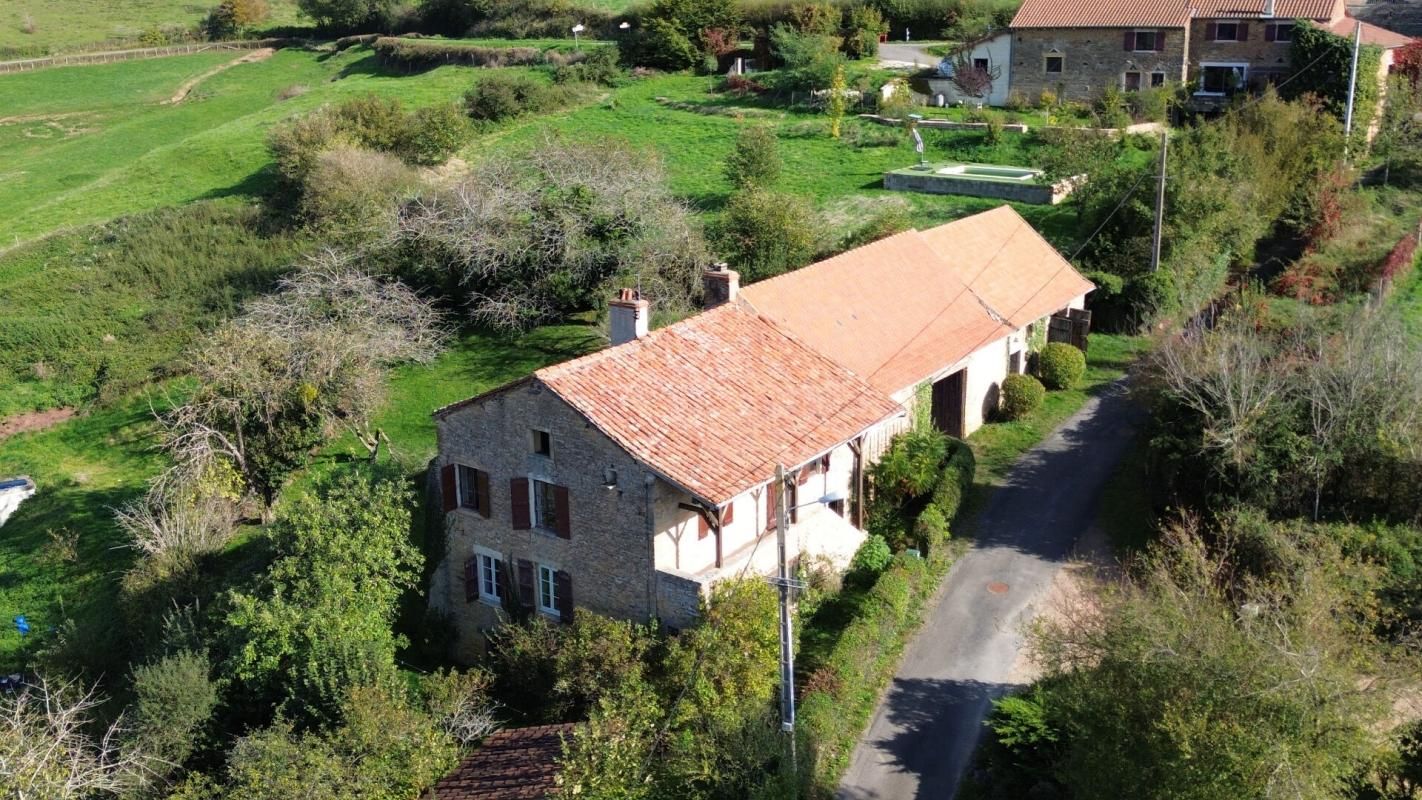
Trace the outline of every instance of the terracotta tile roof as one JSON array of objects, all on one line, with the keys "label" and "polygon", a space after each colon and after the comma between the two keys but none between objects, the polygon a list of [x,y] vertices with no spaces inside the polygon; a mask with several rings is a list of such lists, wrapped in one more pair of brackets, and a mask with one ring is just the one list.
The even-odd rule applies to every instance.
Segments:
[{"label": "terracotta tile roof", "polygon": [[1189,22],[1189,12],[1186,0],[1025,0],[1010,24],[1010,28],[1090,28],[1113,27],[1182,28]]},{"label": "terracotta tile roof", "polygon": [[901,233],[791,273],[746,287],[740,294],[744,301],[816,348],[867,378],[878,388],[891,394],[925,379],[995,339],[1067,305],[1070,300],[1095,288],[1007,205],[922,232]]},{"label": "terracotta tile roof", "polygon": [[699,314],[628,343],[537,371],[534,375],[631,455],[702,499],[718,505],[769,479],[777,461],[796,466],[818,456],[900,411],[900,406],[849,369],[793,337],[767,319],[734,303]]},{"label": "terracotta tile roof", "polygon": [[[1366,45],[1372,45],[1387,49],[1402,47],[1413,41],[1413,38],[1363,21],[1362,26],[1362,42]],[[1357,20],[1351,17],[1344,17],[1336,20],[1325,27],[1336,35],[1352,38]]]},{"label": "terracotta tile roof", "polygon": [[[1273,18],[1279,20],[1307,19],[1326,20],[1343,17],[1345,10],[1344,0],[1276,0]],[[1198,18],[1258,18],[1264,15],[1265,0],[1190,0],[1190,4],[1195,10]]]},{"label": "terracotta tile roof", "polygon": [[493,734],[452,772],[437,783],[431,791],[433,800],[541,800],[555,794],[563,737],[571,735],[576,725],[572,723],[503,730]]},{"label": "terracotta tile roof", "polygon": [[1092,290],[1095,286],[1078,272],[1010,206],[1005,206],[923,231],[922,236],[944,261],[990,307],[1015,328],[1020,328],[1066,306],[1069,301]]}]

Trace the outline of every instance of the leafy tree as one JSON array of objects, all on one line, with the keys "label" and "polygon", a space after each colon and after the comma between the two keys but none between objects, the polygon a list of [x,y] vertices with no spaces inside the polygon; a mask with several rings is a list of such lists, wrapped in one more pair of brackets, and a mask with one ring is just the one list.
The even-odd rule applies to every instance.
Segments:
[{"label": "leafy tree", "polygon": [[301,11],[323,29],[335,31],[350,31],[365,25],[380,27],[394,6],[394,0],[298,0],[298,5]]},{"label": "leafy tree", "polygon": [[[1325,108],[1339,120],[1345,117],[1352,66],[1352,39],[1332,33],[1306,20],[1299,20],[1294,26],[1290,48],[1290,62],[1296,65],[1312,65],[1295,79],[1280,88],[1285,99],[1296,99],[1312,94],[1322,99]],[[1380,88],[1373,76],[1378,75],[1382,50],[1374,45],[1362,45],[1359,56],[1353,118],[1354,132],[1367,131]]]},{"label": "leafy tree", "polygon": [[266,0],[225,0],[210,11],[206,25],[209,38],[220,39],[240,36],[254,26],[266,20],[270,14]]},{"label": "leafy tree", "polygon": [[808,264],[813,259],[815,247],[813,210],[799,196],[753,188],[734,193],[724,210],[717,229],[716,239],[720,251],[730,263],[735,264],[748,282],[775,276]]},{"label": "leafy tree", "polygon": [[888,25],[878,8],[868,5],[852,6],[846,13],[844,32],[844,50],[849,57],[855,59],[874,58],[878,52],[879,37],[888,32]]},{"label": "leafy tree", "polygon": [[210,677],[211,664],[206,653],[182,650],[135,669],[133,674],[134,696],[134,739],[143,750],[153,755],[165,767],[162,772],[169,772],[185,763],[189,756],[205,747],[209,736],[208,725],[219,700],[219,684]]},{"label": "leafy tree", "polygon": [[765,188],[774,184],[780,176],[782,163],[775,134],[771,127],[758,125],[743,125],[738,132],[735,144],[726,161],[725,172],[732,185],[738,188],[758,187]]},{"label": "leafy tree", "polygon": [[286,506],[271,535],[275,559],[258,586],[231,593],[227,627],[234,650],[229,670],[248,692],[271,701],[301,718],[328,718],[336,713],[349,688],[357,686],[392,686],[396,678],[395,653],[402,640],[391,630],[400,594],[417,583],[422,556],[410,542],[410,494],[399,482],[350,471],[320,486],[315,494],[303,494]]},{"label": "leafy tree", "polygon": [[629,64],[675,70],[685,69],[697,65],[705,55],[715,56],[725,43],[735,41],[742,24],[739,5],[721,0],[656,0],[644,15],[641,29],[620,41],[624,59]]},{"label": "leafy tree", "polygon": [[825,89],[832,83],[836,69],[842,67],[845,60],[840,50],[842,39],[837,35],[802,32],[789,25],[781,23],[773,27],[770,33],[771,45],[776,56],[784,64],[786,80],[790,87],[801,89]]}]

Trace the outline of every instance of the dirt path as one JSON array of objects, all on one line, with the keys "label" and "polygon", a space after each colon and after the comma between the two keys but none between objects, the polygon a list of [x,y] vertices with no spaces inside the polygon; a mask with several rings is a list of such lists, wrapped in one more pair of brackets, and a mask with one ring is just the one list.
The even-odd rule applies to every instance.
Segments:
[{"label": "dirt path", "polygon": [[275,53],[275,49],[267,47],[255,50],[212,69],[187,81],[181,85],[172,97],[162,104],[176,104],[182,102],[200,82],[240,64],[261,61],[271,57]]},{"label": "dirt path", "polygon": [[74,417],[77,412],[73,407],[65,407],[43,411],[23,413],[0,419],[0,441],[13,435],[45,429]]}]

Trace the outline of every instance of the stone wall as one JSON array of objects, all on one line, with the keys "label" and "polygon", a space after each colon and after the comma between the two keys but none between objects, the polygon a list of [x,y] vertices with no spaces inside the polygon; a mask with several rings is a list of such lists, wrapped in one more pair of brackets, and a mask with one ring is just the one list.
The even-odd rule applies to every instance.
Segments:
[{"label": "stone wall", "polygon": [[884,174],[883,187],[889,190],[991,198],[1031,204],[1057,204],[1069,194],[1070,188],[1060,185],[1056,186],[1027,182],[1009,182],[937,175],[930,171],[920,172],[895,171]]},{"label": "stone wall", "polygon": [[[499,622],[501,609],[480,599],[466,601],[464,569],[476,546],[500,553],[509,565],[522,558],[569,573],[575,606],[617,617],[646,620],[655,614],[656,588],[650,544],[648,480],[656,481],[647,471],[535,378],[452,412],[437,420],[440,453],[438,465],[460,463],[489,473],[490,517],[462,507],[447,513],[446,603],[459,632],[455,656],[468,662],[483,648],[481,630]],[[565,540],[550,532],[512,529],[512,478],[536,478],[568,488],[571,536]],[[551,456],[533,453],[531,426],[550,432]],[[604,472],[610,468],[616,471],[616,488],[604,488]]]},{"label": "stone wall", "polygon": [[[1034,102],[1045,88],[1057,93],[1059,98],[1087,102],[1097,100],[1107,86],[1123,87],[1124,73],[1129,70],[1143,72],[1143,84],[1148,85],[1150,72],[1164,72],[1166,81],[1177,82],[1184,80],[1188,48],[1184,28],[1165,29],[1164,49],[1159,52],[1131,52],[1124,49],[1126,28],[1020,29],[1014,32],[1009,93],[1019,94],[1029,102]],[[1046,74],[1046,58],[1049,54],[1063,56],[1063,71],[1059,74]]]},{"label": "stone wall", "polygon": [[1271,42],[1266,40],[1266,21],[1256,18],[1245,21],[1247,28],[1245,41],[1214,42],[1207,37],[1209,25],[1220,20],[1195,19],[1191,22],[1189,78],[1193,80],[1199,77],[1200,63],[1243,63],[1248,65],[1246,80],[1249,86],[1261,86],[1267,76],[1288,73],[1291,47],[1288,42]]}]

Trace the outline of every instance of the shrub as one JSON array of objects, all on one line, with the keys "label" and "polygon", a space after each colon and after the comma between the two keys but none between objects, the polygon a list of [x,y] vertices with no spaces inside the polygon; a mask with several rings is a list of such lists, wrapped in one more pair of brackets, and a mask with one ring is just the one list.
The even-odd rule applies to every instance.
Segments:
[{"label": "shrub", "polygon": [[873,58],[878,52],[878,40],[880,35],[888,32],[888,26],[880,10],[870,5],[852,6],[846,14],[843,49],[848,57],[855,59]]},{"label": "shrub", "polygon": [[943,432],[931,428],[913,430],[894,437],[889,448],[869,470],[875,493],[883,493],[896,498],[909,498],[927,495],[939,481],[942,467],[948,455],[949,439]]},{"label": "shrub", "polygon": [[823,89],[831,86],[836,70],[844,64],[844,57],[840,50],[842,40],[839,36],[800,32],[786,24],[778,24],[770,31],[771,44],[776,56],[784,63],[785,89]]},{"label": "shrub", "polygon": [[1085,372],[1085,356],[1081,351],[1071,345],[1060,342],[1051,342],[1043,348],[1038,357],[1037,368],[1038,374],[1046,387],[1056,390],[1070,389],[1080,381]]},{"label": "shrub", "polygon": [[405,112],[399,100],[368,93],[345,101],[331,109],[339,128],[364,147],[385,152],[395,151],[404,138],[407,127]]},{"label": "shrub", "polygon": [[1131,121],[1130,116],[1127,112],[1125,98],[1121,89],[1111,84],[1103,92],[1096,105],[1096,112],[1100,127],[1124,129],[1129,126]]},{"label": "shrub", "polygon": [[531,47],[495,47],[414,39],[406,37],[377,37],[370,45],[383,65],[413,70],[447,64],[461,64],[470,66],[494,68],[541,64],[547,60],[547,55],[541,50]]},{"label": "shrub", "polygon": [[724,164],[727,179],[737,188],[759,187],[763,189],[774,184],[780,175],[782,164],[775,133],[770,127],[761,125],[748,125],[740,127],[734,147]]},{"label": "shrub", "polygon": [[751,282],[774,276],[803,266],[813,259],[815,248],[815,215],[809,204],[799,196],[753,188],[738,192],[732,196],[722,215],[716,230],[716,238],[721,254],[740,269],[744,280]]},{"label": "shrub", "polygon": [[1006,420],[1016,420],[1036,410],[1042,403],[1045,397],[1046,390],[1042,383],[1035,377],[1023,374],[1011,374],[1004,379],[1001,386],[1001,413]]},{"label": "shrub", "polygon": [[655,18],[648,21],[637,35],[629,39],[629,51],[624,60],[636,65],[676,71],[686,69],[697,63],[698,59],[697,49],[688,36],[680,31],[673,23],[665,19]]},{"label": "shrub", "polygon": [[358,148],[338,148],[321,154],[305,180],[300,206],[302,216],[309,225],[326,231],[345,233],[375,233],[386,228],[396,213],[396,201],[416,184],[415,176],[400,160],[384,153]]},{"label": "shrub", "polygon": [[210,11],[205,25],[208,38],[216,40],[232,38],[240,35],[253,26],[265,20],[270,15],[266,0],[225,0]]},{"label": "shrub", "polygon": [[1029,109],[1031,104],[1025,95],[1019,90],[1014,90],[1010,92],[1004,106],[1011,111],[1020,113]]},{"label": "shrub", "polygon": [[297,4],[303,13],[315,22],[320,29],[340,31],[349,31],[363,27],[367,30],[383,28],[388,15],[395,4],[395,0],[298,0]]},{"label": "shrub", "polygon": [[206,727],[218,702],[218,686],[210,677],[210,664],[206,653],[184,650],[165,657],[153,663],[137,667],[133,675],[133,692],[134,736],[144,752],[154,757],[170,771],[182,765],[189,757],[207,744]]},{"label": "shrub", "polygon": [[470,117],[478,121],[495,122],[518,116],[541,107],[551,100],[551,92],[546,85],[528,76],[495,72],[480,78],[464,96],[465,108]]},{"label": "shrub", "polygon": [[1037,104],[1038,109],[1050,109],[1055,107],[1058,103],[1058,96],[1056,92],[1048,88],[1044,88],[1038,93]]},{"label": "shrub", "polygon": [[587,51],[585,57],[575,63],[559,66],[554,73],[554,78],[557,83],[575,82],[579,81],[613,87],[623,84],[626,78],[624,70],[619,66],[617,49],[609,46],[600,46]]},{"label": "shrub", "polygon": [[468,118],[455,103],[442,103],[418,109],[410,115],[401,150],[403,158],[408,162],[423,165],[436,165],[445,162],[465,143],[471,132]]},{"label": "shrub", "polygon": [[870,534],[857,550],[850,563],[848,573],[854,580],[869,583],[887,568],[894,555],[884,537],[876,534]]},{"label": "shrub", "polygon": [[275,126],[268,137],[268,148],[273,156],[279,177],[284,184],[298,189],[321,153],[338,145],[356,143],[343,130],[337,119],[332,114],[318,111]]},{"label": "shrub", "polygon": [[915,524],[914,532],[921,552],[930,552],[946,543],[950,537],[950,529],[949,522],[937,504],[929,504],[920,514]]},{"label": "shrub", "polygon": [[985,138],[985,142],[990,145],[996,145],[1002,141],[1005,122],[1001,113],[994,111],[986,111],[983,116],[983,121],[986,126],[984,130]]},{"label": "shrub", "polygon": [[961,509],[964,498],[971,488],[975,473],[975,457],[971,448],[965,443],[959,440],[952,440],[952,450],[943,469],[939,480],[933,490],[930,505],[935,506],[949,524],[954,520]]},{"label": "shrub", "polygon": [[1134,118],[1141,121],[1165,122],[1168,117],[1171,98],[1174,96],[1175,88],[1168,83],[1161,86],[1145,88],[1127,95],[1127,101]]}]

